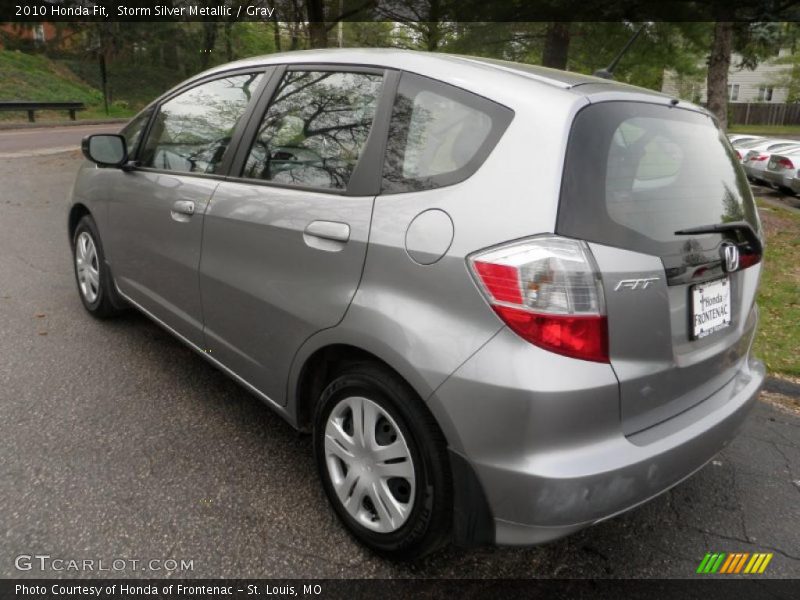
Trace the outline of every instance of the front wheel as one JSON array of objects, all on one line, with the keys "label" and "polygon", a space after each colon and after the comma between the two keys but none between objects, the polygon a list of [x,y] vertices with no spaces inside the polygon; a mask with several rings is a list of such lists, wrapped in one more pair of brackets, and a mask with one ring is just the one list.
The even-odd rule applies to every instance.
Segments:
[{"label": "front wheel", "polygon": [[435,550],[447,541],[452,517],[452,486],[445,440],[431,415],[410,388],[392,372],[370,364],[353,365],[333,380],[323,392],[316,410],[314,429],[314,450],[320,476],[328,498],[341,521],[356,539],[384,557],[401,560],[416,559]]},{"label": "front wheel", "polygon": [[83,305],[90,314],[98,318],[106,318],[117,314],[121,311],[114,303],[112,299],[113,290],[110,270],[106,264],[102,246],[96,225],[91,216],[86,215],[79,221],[73,236],[73,258],[74,270],[79,293]]}]

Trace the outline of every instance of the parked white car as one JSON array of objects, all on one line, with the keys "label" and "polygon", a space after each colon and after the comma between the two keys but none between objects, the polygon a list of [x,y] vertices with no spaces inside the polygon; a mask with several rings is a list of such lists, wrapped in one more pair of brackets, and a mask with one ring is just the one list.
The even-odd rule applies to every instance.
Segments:
[{"label": "parked white car", "polygon": [[764,172],[764,178],[773,186],[782,191],[793,195],[800,193],[800,148],[797,148],[790,152],[783,152],[779,154],[773,154],[767,163],[767,166]]},{"label": "parked white car", "polygon": [[764,178],[764,173],[771,156],[776,152],[786,153],[800,149],[800,142],[796,141],[793,143],[779,143],[773,144],[764,149],[760,149],[760,145],[747,151],[742,160],[742,164],[749,179],[756,184],[767,185],[770,183]]}]

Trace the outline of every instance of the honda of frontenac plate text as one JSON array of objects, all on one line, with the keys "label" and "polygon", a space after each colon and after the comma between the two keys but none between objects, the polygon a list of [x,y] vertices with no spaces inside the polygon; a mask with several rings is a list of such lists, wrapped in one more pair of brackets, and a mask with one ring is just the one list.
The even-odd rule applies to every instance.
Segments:
[{"label": "honda of frontenac plate text", "polygon": [[310,432],[322,486],[342,523],[357,539],[383,556],[411,560],[447,543],[521,545],[547,542],[637,506],[695,473],[733,438],[760,390],[765,368],[749,354],[757,323],[756,295],[763,251],[760,222],[746,178],[730,146],[707,110],[646,90],[577,74],[494,60],[387,50],[335,50],[280,54],[228,64],[200,74],[157,99],[116,135],[88,136],[68,218],[79,297],[90,314],[106,318],[131,305],[146,314],[259,397],[295,427]]}]

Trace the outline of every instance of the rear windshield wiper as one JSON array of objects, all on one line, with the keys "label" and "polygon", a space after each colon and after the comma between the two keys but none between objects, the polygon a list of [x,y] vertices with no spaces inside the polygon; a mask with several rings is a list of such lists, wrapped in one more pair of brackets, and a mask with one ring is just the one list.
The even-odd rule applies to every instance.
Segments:
[{"label": "rear windshield wiper", "polygon": [[742,234],[748,244],[752,247],[753,251],[760,255],[763,254],[763,246],[762,242],[754,228],[748,222],[742,221],[735,221],[737,222],[721,223],[684,229],[674,232],[675,235],[692,235],[735,232]]}]

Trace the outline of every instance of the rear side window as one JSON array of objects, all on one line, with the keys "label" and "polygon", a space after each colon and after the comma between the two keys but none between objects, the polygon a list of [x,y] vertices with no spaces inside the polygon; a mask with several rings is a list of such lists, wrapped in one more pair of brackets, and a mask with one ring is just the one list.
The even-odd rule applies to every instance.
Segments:
[{"label": "rear side window", "polygon": [[[654,255],[671,256],[687,252],[687,237],[674,235],[677,230],[734,221],[745,220],[758,229],[758,221],[750,188],[724,137],[708,116],[692,111],[649,104],[628,102],[610,102],[591,105],[580,112],[575,119],[568,144],[556,231],[564,235]],[[719,236],[698,236],[692,243],[695,249],[710,249],[719,243]]]},{"label": "rear side window", "polygon": [[513,113],[510,109],[464,90],[409,73],[403,73],[392,112],[382,179],[382,193],[395,193],[431,189],[463,181],[477,170],[497,143],[513,117]]},{"label": "rear side window", "polygon": [[290,71],[285,74],[263,119],[246,161],[243,176],[288,185],[345,190],[357,164],[371,129],[382,81],[382,75],[361,73],[322,71]]}]

